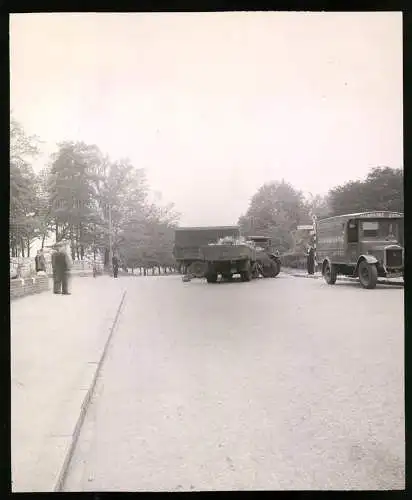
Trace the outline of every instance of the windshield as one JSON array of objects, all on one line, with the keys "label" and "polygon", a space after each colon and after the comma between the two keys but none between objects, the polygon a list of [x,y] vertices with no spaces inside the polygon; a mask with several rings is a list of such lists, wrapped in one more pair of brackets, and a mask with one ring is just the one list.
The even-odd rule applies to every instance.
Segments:
[{"label": "windshield", "polygon": [[402,230],[403,226],[402,221],[395,219],[381,219],[377,220],[370,220],[360,221],[360,236],[362,240],[379,239],[379,240],[396,241],[403,242],[403,232]]}]

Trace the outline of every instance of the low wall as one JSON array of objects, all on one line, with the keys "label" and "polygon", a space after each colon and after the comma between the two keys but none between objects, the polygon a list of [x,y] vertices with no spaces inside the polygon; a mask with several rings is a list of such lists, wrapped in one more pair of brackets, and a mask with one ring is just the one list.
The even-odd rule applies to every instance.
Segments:
[{"label": "low wall", "polygon": [[[35,257],[24,258],[20,257],[18,258],[10,258],[10,276],[13,277],[26,278],[36,276],[35,265]],[[101,260],[96,260],[96,262],[90,259],[85,259],[83,260],[74,260],[71,264],[72,271],[77,272],[81,271],[92,272],[94,264],[101,273],[103,266]],[[45,253],[46,271],[50,276],[52,274],[51,253]]]},{"label": "low wall", "polygon": [[48,276],[37,276],[21,279],[16,279],[10,280],[10,299],[12,300],[21,297],[46,291],[50,289],[50,282]]}]

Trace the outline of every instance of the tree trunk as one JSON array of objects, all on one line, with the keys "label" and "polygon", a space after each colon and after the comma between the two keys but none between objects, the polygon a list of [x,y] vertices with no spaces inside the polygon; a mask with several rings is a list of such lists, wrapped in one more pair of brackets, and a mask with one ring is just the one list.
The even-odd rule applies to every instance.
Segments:
[{"label": "tree trunk", "polygon": [[28,239],[27,242],[27,256],[30,257],[30,239]]},{"label": "tree trunk", "polygon": [[25,258],[25,247],[24,242],[22,239],[20,244],[21,246],[21,254],[22,258]]},{"label": "tree trunk", "polygon": [[71,224],[70,223],[69,230],[70,248],[72,261],[75,261],[75,248],[73,230],[73,225]]}]

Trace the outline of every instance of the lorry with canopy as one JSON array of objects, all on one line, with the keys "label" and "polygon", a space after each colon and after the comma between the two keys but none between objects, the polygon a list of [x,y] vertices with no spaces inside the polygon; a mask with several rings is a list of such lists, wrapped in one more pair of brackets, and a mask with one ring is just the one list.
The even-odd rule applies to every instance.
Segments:
[{"label": "lorry with canopy", "polygon": [[342,275],[359,278],[362,288],[371,289],[375,288],[379,277],[393,278],[398,277],[404,277],[404,217],[402,213],[386,211],[375,211],[371,212],[355,213],[336,216],[316,221],[315,231],[316,251],[316,260],[320,263],[323,276],[326,282],[331,285],[335,284],[338,275]]},{"label": "lorry with canopy", "polygon": [[174,256],[188,275],[186,281],[193,277],[200,278],[205,277],[209,284],[217,282],[219,275],[224,280],[231,280],[234,275],[240,275],[242,281],[248,281],[261,275],[266,278],[278,276],[280,269],[280,258],[272,248],[270,238],[263,236],[255,236],[247,238],[242,237],[238,226],[203,228],[180,228],[176,230]]}]

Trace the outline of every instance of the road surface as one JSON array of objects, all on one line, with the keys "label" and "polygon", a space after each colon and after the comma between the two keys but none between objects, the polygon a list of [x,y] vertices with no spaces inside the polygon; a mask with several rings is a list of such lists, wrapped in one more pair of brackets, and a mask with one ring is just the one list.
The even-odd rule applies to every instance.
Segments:
[{"label": "road surface", "polygon": [[202,281],[182,282],[180,277],[129,278],[127,298],[76,447],[65,486],[65,491],[162,491],[316,489],[404,489],[404,317],[402,288],[382,286],[374,290],[364,290],[356,283],[338,283],[330,287],[320,280],[294,278],[281,273],[277,278],[241,283],[206,284]]}]

